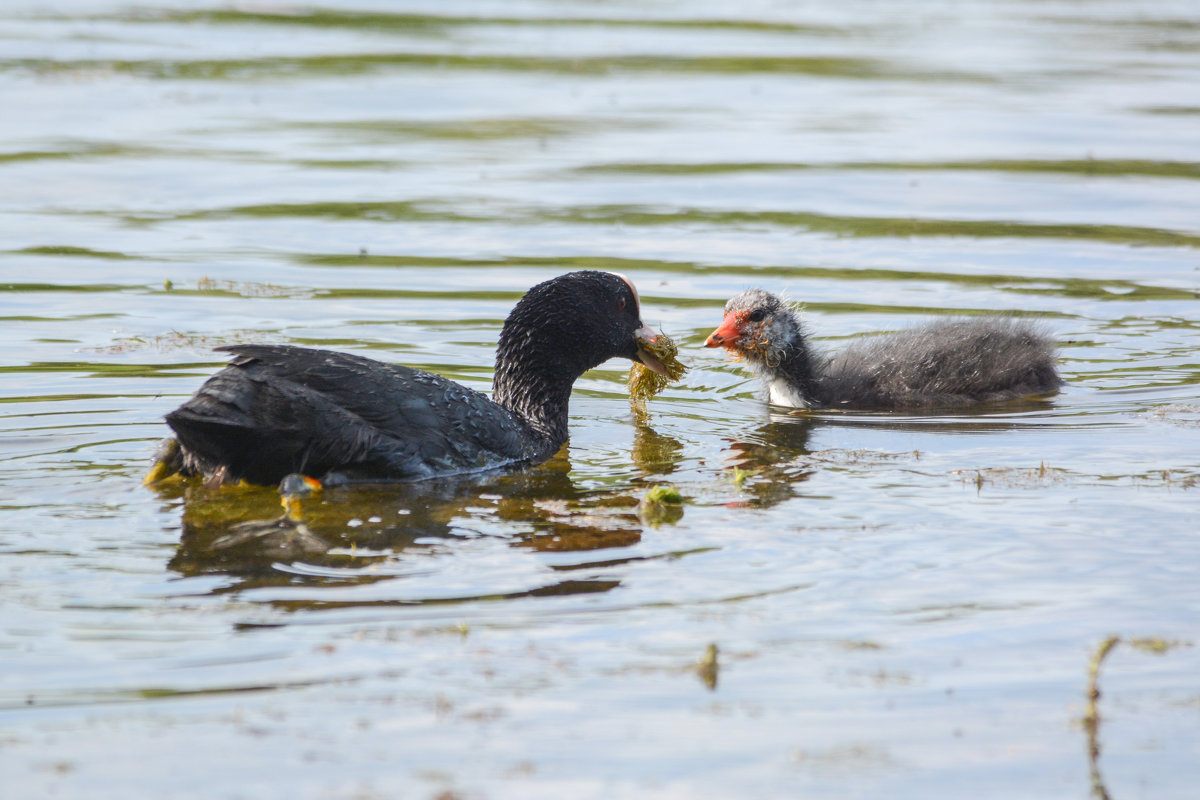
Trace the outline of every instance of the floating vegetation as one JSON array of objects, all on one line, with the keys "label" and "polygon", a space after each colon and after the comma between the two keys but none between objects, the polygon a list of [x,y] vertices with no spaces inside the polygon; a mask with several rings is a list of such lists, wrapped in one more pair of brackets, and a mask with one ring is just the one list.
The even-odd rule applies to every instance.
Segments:
[{"label": "floating vegetation", "polygon": [[872,466],[890,464],[910,460],[920,460],[921,454],[919,450],[892,452],[881,451],[864,448],[851,449],[830,448],[813,452],[807,454],[806,461],[837,466]]},{"label": "floating vegetation", "polygon": [[737,486],[741,488],[747,479],[756,473],[758,469],[744,469],[735,465],[729,475],[731,481]]},{"label": "floating vegetation", "polygon": [[655,527],[664,523],[673,523],[682,518],[684,498],[677,489],[668,485],[658,484],[649,489],[640,501],[638,506],[639,516],[645,523]]},{"label": "floating vegetation", "polygon": [[719,651],[717,644],[711,643],[707,647],[703,656],[696,664],[696,672],[704,684],[711,692],[717,688],[719,673],[719,663],[718,659]]},{"label": "floating vegetation", "polygon": [[1090,778],[1092,785],[1092,794],[1100,800],[1108,800],[1109,796],[1099,769],[1100,748],[1098,735],[1101,718],[1097,705],[1100,696],[1099,681],[1101,665],[1119,643],[1124,643],[1135,649],[1158,655],[1163,654],[1174,648],[1191,645],[1190,643],[1158,637],[1140,637],[1124,638],[1111,634],[1101,642],[1093,653],[1088,666],[1086,693],[1087,702],[1081,722],[1087,736]]},{"label": "floating vegetation", "polygon": [[679,504],[683,502],[683,498],[679,491],[673,487],[665,485],[656,485],[647,492],[642,501],[644,503],[664,503]]},{"label": "floating vegetation", "polygon": [[668,385],[679,380],[687,372],[687,366],[678,361],[678,348],[675,342],[664,333],[660,333],[654,340],[639,340],[639,350],[644,350],[666,369],[666,374],[659,374],[641,363],[633,363],[628,378],[628,385],[633,405],[640,407],[648,399],[658,394]]},{"label": "floating vegetation", "polygon": [[1086,695],[1088,699],[1082,722],[1089,731],[1089,735],[1094,736],[1095,729],[1099,722],[1099,715],[1096,703],[1100,696],[1098,685],[1100,668],[1104,660],[1119,642],[1120,638],[1116,636],[1109,636],[1098,646],[1089,663]]},{"label": "floating vegetation", "polygon": [[1200,404],[1173,403],[1166,405],[1158,406],[1146,412],[1145,415],[1154,420],[1184,427],[1200,427]]},{"label": "floating vegetation", "polygon": [[105,347],[94,348],[93,352],[108,354],[118,354],[141,350],[161,351],[194,348],[209,349],[228,342],[225,337],[202,334],[191,334],[174,331],[145,337],[138,336],[116,339],[114,343]]},{"label": "floating vegetation", "polygon": [[1117,482],[1141,486],[1190,489],[1200,486],[1200,475],[1189,469],[1166,469],[1126,474],[1099,474],[1091,475],[1060,468],[1051,468],[1042,463],[1035,468],[997,467],[967,470],[954,470],[950,473],[959,478],[963,484],[974,485],[978,492],[988,485],[998,488],[1036,488],[1067,483],[1081,485],[1110,485]]},{"label": "floating vegetation", "polygon": [[272,338],[269,334],[261,331],[237,331],[224,333],[219,335],[173,331],[147,336],[122,337],[115,340],[109,346],[86,348],[86,352],[112,355],[147,350],[160,352],[185,349],[210,350],[219,346],[251,342],[261,343]]},{"label": "floating vegetation", "polygon": [[304,293],[297,290],[266,283],[256,282],[240,282],[229,280],[218,280],[204,276],[197,283],[197,291],[206,293],[215,292],[235,294],[247,297],[267,297],[292,296]]},{"label": "floating vegetation", "polygon": [[1012,488],[1027,488],[1059,483],[1072,479],[1077,480],[1081,477],[1064,469],[1047,467],[1043,461],[1035,468],[996,467],[973,470],[956,470],[951,473],[960,476],[963,483],[972,483],[978,492],[987,484]]}]

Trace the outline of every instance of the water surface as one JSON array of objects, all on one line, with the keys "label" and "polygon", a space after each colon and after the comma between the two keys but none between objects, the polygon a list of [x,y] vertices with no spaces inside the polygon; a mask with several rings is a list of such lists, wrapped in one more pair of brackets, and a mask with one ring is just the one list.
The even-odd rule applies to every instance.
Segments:
[{"label": "water surface", "polygon": [[[296,4],[9,2],[0,18],[0,342],[0,426],[0,769],[12,797],[956,797],[1191,797],[1199,777],[1200,565],[1200,14],[1193,3],[1038,2],[774,4],[374,3]],[[499,325],[528,286],[576,267],[622,270],[640,286],[645,319],[679,339],[692,372],[636,415],[623,388],[626,365],[611,361],[576,384],[570,446],[546,465],[512,474],[418,486],[335,490],[306,505],[308,535],[281,530],[273,491],[139,485],[167,413],[223,362],[211,347],[248,340],[329,347],[429,369],[486,392]],[[939,316],[1002,312],[1037,318],[1060,340],[1065,390],[1053,398],[951,415],[791,414],[768,408],[742,367],[701,346],[728,296],[757,285],[799,300],[820,348]],[[1124,637],[1101,669],[1100,729],[1091,743],[1083,725],[1088,659],[1110,633]],[[687,499],[679,518],[652,524],[637,504],[653,484],[676,486]],[[1133,646],[1134,637],[1162,637],[1163,653]],[[715,643],[717,668],[697,667]]]}]

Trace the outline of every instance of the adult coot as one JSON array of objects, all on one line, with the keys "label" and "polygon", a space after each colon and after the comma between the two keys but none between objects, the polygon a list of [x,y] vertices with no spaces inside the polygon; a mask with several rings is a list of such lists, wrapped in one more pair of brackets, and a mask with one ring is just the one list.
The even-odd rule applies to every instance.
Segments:
[{"label": "adult coot", "polygon": [[244,479],[250,483],[273,484],[295,472],[328,481],[411,480],[545,461],[568,440],[568,403],[573,383],[582,373],[615,356],[624,356],[659,372],[664,367],[639,344],[654,341],[657,334],[641,322],[637,291],[624,275],[581,270],[535,285],[518,303],[503,325],[496,354],[493,399],[435,374],[344,353],[288,346],[240,345],[217,348],[234,355],[229,365],[205,382],[193,397],[165,417],[178,440],[168,440],[148,481],[173,472],[203,475],[212,485]]},{"label": "adult coot", "polygon": [[722,346],[744,357],[751,369],[766,381],[770,403],[800,408],[842,408],[886,410],[955,407],[999,401],[1056,390],[1062,383],[1056,370],[1054,341],[1029,322],[1008,318],[991,318],[936,322],[853,344],[830,357],[813,352],[797,311],[772,293],[752,288],[731,299],[725,306],[723,323],[705,340],[706,347]]}]

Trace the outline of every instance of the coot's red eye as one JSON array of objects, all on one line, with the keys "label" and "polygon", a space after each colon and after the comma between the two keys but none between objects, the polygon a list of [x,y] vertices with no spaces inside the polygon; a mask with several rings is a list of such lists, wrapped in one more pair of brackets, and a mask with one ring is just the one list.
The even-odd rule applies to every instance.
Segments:
[{"label": "coot's red eye", "polygon": [[624,297],[620,297],[617,304],[619,310],[624,310],[626,306],[626,300]]}]

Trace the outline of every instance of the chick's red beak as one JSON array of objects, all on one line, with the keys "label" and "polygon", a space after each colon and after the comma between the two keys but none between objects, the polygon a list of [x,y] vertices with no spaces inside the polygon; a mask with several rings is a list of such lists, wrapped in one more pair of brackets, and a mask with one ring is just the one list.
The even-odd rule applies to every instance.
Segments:
[{"label": "chick's red beak", "polygon": [[721,346],[732,347],[741,334],[741,315],[732,312],[725,316],[721,325],[708,336],[705,342],[706,347],[716,347]]}]

